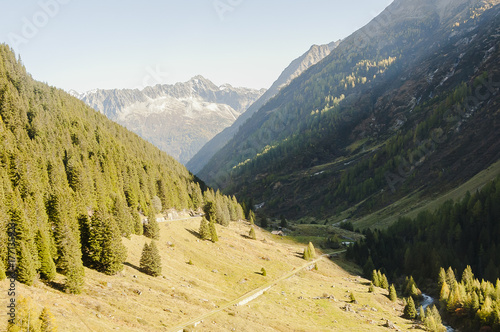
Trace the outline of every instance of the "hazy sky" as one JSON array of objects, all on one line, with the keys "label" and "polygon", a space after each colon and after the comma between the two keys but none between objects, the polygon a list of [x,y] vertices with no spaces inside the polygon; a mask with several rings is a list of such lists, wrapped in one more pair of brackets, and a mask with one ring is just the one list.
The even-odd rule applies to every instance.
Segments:
[{"label": "hazy sky", "polygon": [[393,1],[389,0],[357,0],[351,1],[329,0],[151,0],[140,1],[123,0],[0,0],[0,41],[9,44],[21,57],[25,65],[34,78],[67,90],[74,89],[81,92],[96,88],[138,88],[149,85],[185,81],[199,73],[217,84],[229,83],[233,85],[257,88],[268,88],[290,62],[308,50],[312,44],[324,44],[347,36],[367,23]]}]

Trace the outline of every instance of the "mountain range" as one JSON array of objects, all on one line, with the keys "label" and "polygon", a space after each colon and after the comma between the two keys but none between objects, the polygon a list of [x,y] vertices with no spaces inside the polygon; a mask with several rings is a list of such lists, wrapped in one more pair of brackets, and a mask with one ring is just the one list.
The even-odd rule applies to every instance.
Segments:
[{"label": "mountain range", "polygon": [[201,76],[196,76],[188,81],[171,85],[158,85],[142,89],[130,89],[94,90],[81,94],[71,90],[70,93],[90,106],[104,114],[110,119],[124,126],[169,154],[184,164],[211,138],[230,125],[256,100],[264,93],[265,89],[258,90],[246,88],[236,88],[228,84],[217,86],[209,80]]},{"label": "mountain range", "polygon": [[294,79],[299,76],[310,67],[314,65],[326,57],[334,49],[339,45],[340,41],[322,45],[313,45],[308,51],[298,58],[292,61],[288,67],[284,70],[278,78],[266,92],[257,100],[229,127],[225,129],[210,140],[192,157],[186,165],[188,169],[194,173],[198,173],[204,167],[217,151],[219,151],[237,132],[241,125],[242,125],[269,100],[273,97],[283,88],[289,84]]}]

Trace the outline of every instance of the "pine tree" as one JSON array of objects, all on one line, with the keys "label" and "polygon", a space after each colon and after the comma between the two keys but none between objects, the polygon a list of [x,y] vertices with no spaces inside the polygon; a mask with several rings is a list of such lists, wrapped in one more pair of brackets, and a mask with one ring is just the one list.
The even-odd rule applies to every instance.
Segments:
[{"label": "pine tree", "polygon": [[153,213],[148,216],[148,220],[147,221],[144,225],[144,235],[149,238],[151,239],[158,240],[160,235],[160,231],[158,222],[156,220],[154,213]]},{"label": "pine tree", "polygon": [[309,242],[308,247],[310,255],[310,259],[314,259],[316,256],[316,252],[313,244],[311,243],[313,242]]},{"label": "pine tree", "polygon": [[212,222],[216,223],[217,221],[215,204],[211,201],[207,201],[203,209],[205,216],[209,223],[213,223]]},{"label": "pine tree", "polygon": [[374,286],[376,287],[380,287],[380,281],[377,270],[373,270],[372,273],[372,280],[371,280]]},{"label": "pine tree", "polygon": [[440,267],[440,269],[438,279],[438,283],[439,287],[442,287],[443,284],[446,283],[446,273],[443,267]]},{"label": "pine tree", "polygon": [[422,305],[421,307],[420,305],[419,310],[419,317],[420,321],[424,322],[422,321],[424,321],[426,316],[425,317],[425,312]]},{"label": "pine tree", "polygon": [[351,291],[350,296],[350,300],[352,303],[356,302],[356,299],[353,293]]},{"label": "pine tree", "polygon": [[162,268],[161,265],[161,257],[156,245],[155,241],[152,241],[149,246],[146,242],[144,245],[140,261],[140,267],[143,272],[154,277],[161,275]]},{"label": "pine tree", "polygon": [[44,307],[40,316],[41,330],[39,331],[44,332],[57,332],[58,330],[54,315],[51,312],[47,307]]},{"label": "pine tree", "polygon": [[215,222],[209,222],[209,226],[211,238],[211,241],[215,243],[216,241],[217,243],[219,239],[218,238],[217,232],[215,224]]},{"label": "pine tree", "polygon": [[69,266],[73,265],[75,266],[66,272],[66,278],[64,288],[67,293],[76,294],[80,294],[83,288],[84,282],[84,269],[80,262],[70,262]]},{"label": "pine tree", "polygon": [[456,281],[455,274],[452,268],[450,267],[449,267],[446,272],[446,282],[447,282],[450,289],[452,289],[454,284]]},{"label": "pine tree", "polygon": [[17,269],[17,280],[20,282],[30,286],[32,285],[36,276],[36,271],[34,263],[31,254],[26,247],[25,243],[21,241],[20,247],[17,251],[17,258],[18,262]]},{"label": "pine tree", "polygon": [[388,280],[385,274],[383,274],[382,277],[381,288],[386,289],[384,290],[389,290],[389,285]]},{"label": "pine tree", "polygon": [[449,288],[447,283],[445,281],[442,285],[440,292],[440,301],[447,301],[449,296]]},{"label": "pine tree", "polygon": [[393,302],[395,302],[397,299],[397,295],[396,290],[394,284],[391,284],[390,288],[389,289],[389,299]]},{"label": "pine tree", "polygon": [[127,255],[126,249],[122,242],[119,229],[113,219],[108,218],[103,221],[102,228],[102,236],[101,248],[102,246],[101,256],[99,262],[100,267],[99,270],[109,275],[113,275],[122,270],[123,268],[123,263],[126,259]]},{"label": "pine tree", "polygon": [[415,304],[412,297],[408,297],[406,301],[408,302],[404,308],[404,316],[409,319],[415,319],[417,314],[416,307],[415,309]]},{"label": "pine tree", "polygon": [[203,240],[209,240],[211,237],[210,228],[207,219],[203,216],[200,223],[199,234],[200,238]]},{"label": "pine tree", "polygon": [[254,224],[255,222],[255,213],[251,210],[249,210],[248,217],[248,221],[251,223],[249,224]]},{"label": "pine tree", "polygon": [[56,275],[56,267],[51,255],[50,250],[49,243],[45,232],[41,233],[40,229],[37,233],[36,240],[38,250],[39,260],[41,264],[40,270],[39,270],[41,278],[49,281],[54,279]]},{"label": "pine tree", "polygon": [[267,276],[267,273],[265,268],[263,267],[261,270],[262,277],[263,276]]},{"label": "pine tree", "polygon": [[134,227],[134,234],[141,236],[144,232],[144,226],[141,218],[139,213],[134,209],[131,214],[132,214],[133,223]]},{"label": "pine tree", "polygon": [[254,227],[251,227],[250,231],[249,232],[249,237],[254,240],[256,240],[256,235]]}]

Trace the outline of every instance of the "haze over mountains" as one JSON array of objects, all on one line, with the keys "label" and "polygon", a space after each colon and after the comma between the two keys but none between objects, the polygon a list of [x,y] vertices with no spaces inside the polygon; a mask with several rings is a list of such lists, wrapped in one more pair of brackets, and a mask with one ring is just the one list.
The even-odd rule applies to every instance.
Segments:
[{"label": "haze over mountains", "polygon": [[309,68],[325,58],[331,51],[337,47],[340,41],[322,45],[313,45],[308,51],[298,58],[293,61],[289,65],[267,91],[256,101],[229,127],[224,130],[209,141],[203,147],[186,165],[188,169],[194,173],[198,173],[206,164],[215,153],[219,150],[235,135],[242,124],[243,124],[269,100],[273,97],[283,88]]},{"label": "haze over mountains", "polygon": [[74,91],[70,92],[75,96],[90,106],[104,114],[110,119],[124,126],[155,145],[184,164],[211,138],[225,128],[229,126],[256,100],[264,93],[265,89],[258,90],[246,88],[236,88],[228,84],[218,87],[209,80],[201,76],[196,76],[186,82],[172,85],[157,85],[153,87],[147,87],[142,90],[135,89],[95,90],[80,94]]}]

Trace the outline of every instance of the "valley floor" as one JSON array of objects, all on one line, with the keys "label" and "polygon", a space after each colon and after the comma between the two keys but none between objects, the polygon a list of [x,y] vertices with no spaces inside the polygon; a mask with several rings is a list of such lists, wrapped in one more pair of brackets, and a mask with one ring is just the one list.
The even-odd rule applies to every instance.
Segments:
[{"label": "valley floor", "polygon": [[[339,257],[330,260],[326,256],[317,262],[318,271],[305,269],[293,275],[287,273],[297,271],[307,263],[301,257],[304,246],[286,241],[257,229],[257,241],[247,238],[250,226],[245,223],[233,223],[227,228],[217,226],[220,241],[216,243],[199,240],[196,235],[201,219],[193,218],[188,220],[160,223],[161,236],[158,246],[162,255],[163,276],[155,278],[146,275],[138,270],[140,255],[146,238],[137,236],[122,240],[128,249],[128,258],[123,271],[115,276],[108,276],[86,268],[86,285],[84,293],[78,296],[65,294],[37,281],[31,288],[17,283],[17,291],[20,296],[31,298],[39,310],[45,305],[54,313],[60,331],[171,331],[174,326],[181,326],[200,316],[222,309],[206,318],[197,327],[189,326],[185,330],[204,331],[380,331],[389,330],[384,325],[388,319],[402,330],[412,328],[412,323],[402,318],[402,301],[395,303],[390,302],[384,289],[376,289],[375,293],[368,293],[368,281],[357,276],[357,269]],[[247,304],[234,306],[233,302],[248,293],[261,287],[267,288],[270,283],[274,284],[260,296]],[[1,303],[7,303],[7,281],[1,281]],[[350,300],[351,291],[359,303],[344,307]],[[266,276],[259,274],[263,266],[267,272]],[[2,320],[1,330],[5,328],[6,320]],[[272,283],[284,276],[278,283]]]}]

